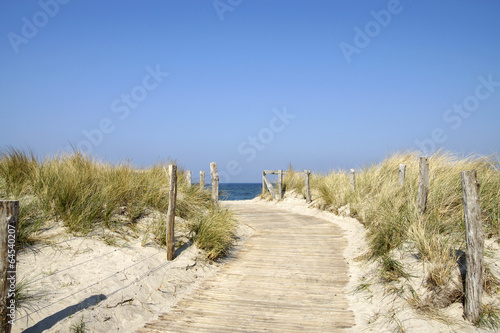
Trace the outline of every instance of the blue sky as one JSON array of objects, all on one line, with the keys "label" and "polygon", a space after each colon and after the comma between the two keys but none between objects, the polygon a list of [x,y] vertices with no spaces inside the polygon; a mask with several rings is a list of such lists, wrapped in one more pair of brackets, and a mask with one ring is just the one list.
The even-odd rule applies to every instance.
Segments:
[{"label": "blue sky", "polygon": [[401,150],[422,150],[423,156],[441,148],[462,154],[490,154],[500,152],[500,1],[351,1],[276,1],[254,0],[180,1],[56,0],[22,1],[7,0],[0,3],[0,61],[2,68],[0,79],[1,145],[32,149],[43,157],[76,147],[106,161],[130,160],[138,166],[145,166],[170,158],[197,174],[199,170],[209,171],[209,162],[218,162],[222,182],[259,182],[262,169],[286,169],[290,162],[295,168],[326,172],[332,169],[359,167],[381,160],[390,152]]}]

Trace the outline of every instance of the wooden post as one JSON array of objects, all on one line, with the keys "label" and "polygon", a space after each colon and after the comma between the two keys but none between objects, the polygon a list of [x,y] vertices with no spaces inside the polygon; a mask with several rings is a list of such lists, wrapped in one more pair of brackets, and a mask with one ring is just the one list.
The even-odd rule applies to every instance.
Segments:
[{"label": "wooden post", "polygon": [[264,194],[266,190],[266,186],[265,181],[266,177],[266,173],[267,172],[263,171],[262,176],[262,194]]},{"label": "wooden post", "polygon": [[352,191],[355,191],[355,171],[354,169],[350,169],[350,182]]},{"label": "wooden post", "polygon": [[467,319],[474,324],[477,324],[480,318],[482,293],[483,271],[484,236],[481,221],[481,211],[479,203],[479,183],[476,170],[466,171],[461,172],[463,195],[464,214],[466,230],[466,270],[465,293],[465,302],[464,313]]},{"label": "wooden post", "polygon": [[309,203],[311,202],[310,185],[310,170],[305,170],[305,184],[306,198],[306,202]]},{"label": "wooden post", "polygon": [[272,195],[273,199],[278,199],[273,187],[272,183],[268,180],[266,176],[264,174],[263,179],[264,181],[266,186],[271,195]]},{"label": "wooden post", "polygon": [[399,167],[399,186],[403,186],[404,185],[406,170],[406,164],[400,164]]},{"label": "wooden post", "polygon": [[283,170],[279,170],[278,175],[278,195],[279,199],[277,200],[282,200],[283,198]]},{"label": "wooden post", "polygon": [[200,189],[204,190],[205,186],[205,171],[200,171]]},{"label": "wooden post", "polygon": [[9,333],[14,322],[15,318],[16,308],[15,300],[16,274],[16,264],[17,250],[16,246],[19,208],[19,201],[0,201],[0,285],[1,289],[0,306],[1,315],[0,324],[0,333]]},{"label": "wooden post", "polygon": [[177,187],[177,166],[170,164],[169,167],[169,202],[167,214],[166,240],[167,250],[167,260],[173,260],[175,255],[174,234],[175,212],[176,205]]},{"label": "wooden post", "polygon": [[422,215],[426,211],[427,200],[429,189],[429,162],[427,157],[420,157],[419,164],[420,179],[419,182],[418,197],[417,201],[419,210]]},{"label": "wooden post", "polygon": [[186,173],[186,185],[187,183],[188,187],[191,187],[192,185],[192,174],[190,170],[187,170]]},{"label": "wooden post", "polygon": [[217,169],[217,164],[213,161],[210,165],[212,184],[212,198],[214,202],[214,204],[218,204],[219,190],[219,177]]}]

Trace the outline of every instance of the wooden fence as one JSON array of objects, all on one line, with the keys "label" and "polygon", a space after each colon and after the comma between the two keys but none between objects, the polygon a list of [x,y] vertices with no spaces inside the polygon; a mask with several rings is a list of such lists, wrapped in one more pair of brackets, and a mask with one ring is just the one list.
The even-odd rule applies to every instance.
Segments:
[{"label": "wooden fence", "polygon": [[[266,188],[275,200],[283,200],[283,177],[288,172],[281,170],[264,170],[262,176],[262,193],[265,193]],[[295,172],[293,173],[303,174],[305,177],[306,202],[309,203],[311,202],[310,186],[310,170],[305,170],[302,172]],[[278,181],[277,183],[278,193],[275,192],[274,187],[267,177],[269,174],[278,175]]]},{"label": "wooden fence", "polygon": [[[464,315],[471,323],[477,323],[480,318],[482,294],[482,287],[484,271],[483,263],[484,241],[484,236],[481,219],[481,209],[479,203],[479,184],[476,170],[461,172],[463,195],[464,216],[466,229],[466,274],[464,296]],[[430,182],[429,159],[426,157],[419,157],[419,184],[417,198],[417,203],[420,213],[424,214],[427,208],[427,204]],[[286,172],[282,170],[263,170],[262,189],[263,193],[268,190],[274,199],[279,200],[283,200],[283,176]],[[305,179],[306,199],[309,204],[311,201],[310,186],[310,171],[306,170],[303,172],[297,172],[305,175]],[[406,164],[399,164],[399,186],[404,186],[406,174]],[[356,173],[354,169],[350,169],[349,175],[351,190],[356,192]],[[275,193],[273,185],[266,176],[270,174],[278,174],[277,186],[279,193]]]}]

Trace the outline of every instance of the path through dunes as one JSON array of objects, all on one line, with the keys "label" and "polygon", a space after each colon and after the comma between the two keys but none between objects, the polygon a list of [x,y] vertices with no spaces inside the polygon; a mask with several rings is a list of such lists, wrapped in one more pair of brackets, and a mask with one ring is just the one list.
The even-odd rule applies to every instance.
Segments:
[{"label": "path through dunes", "polygon": [[236,212],[240,222],[248,225],[256,231],[235,255],[235,259],[224,265],[219,273],[203,282],[195,292],[180,301],[169,313],[161,315],[157,321],[147,324],[138,332],[331,332],[342,331],[354,325],[354,315],[348,308],[348,302],[344,296],[344,288],[348,281],[348,267],[343,255],[347,242],[342,231],[331,222],[253,203],[236,201],[222,203]]}]

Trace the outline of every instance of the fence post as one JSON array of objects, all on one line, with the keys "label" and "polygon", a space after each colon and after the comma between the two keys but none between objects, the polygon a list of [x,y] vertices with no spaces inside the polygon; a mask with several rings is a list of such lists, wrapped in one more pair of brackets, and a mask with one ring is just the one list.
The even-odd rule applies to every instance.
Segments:
[{"label": "fence post", "polygon": [[279,199],[277,200],[282,200],[283,198],[283,170],[279,170],[278,173],[278,195]]},{"label": "fence post", "polygon": [[350,169],[350,182],[352,191],[355,191],[355,171],[354,169]]},{"label": "fence post", "polygon": [[427,157],[420,157],[419,164],[419,172],[420,176],[417,203],[418,201],[418,207],[421,214],[425,213],[427,203],[427,199],[429,190],[429,162]]},{"label": "fence post", "polygon": [[187,170],[186,173],[186,185],[187,183],[188,187],[191,187],[192,185],[192,174],[190,170]]},{"label": "fence post", "polygon": [[400,164],[399,167],[399,186],[403,186],[405,181],[406,168],[406,164]]},{"label": "fence post", "polygon": [[266,173],[264,170],[262,173],[262,194],[264,194],[266,190],[265,177],[266,179]]},{"label": "fence post", "polygon": [[467,319],[476,325],[480,318],[482,293],[483,269],[484,236],[481,221],[481,211],[479,203],[479,183],[476,170],[466,171],[461,172],[463,194],[464,216],[466,228],[466,270],[465,293],[465,302],[464,313]]},{"label": "fence post", "polygon": [[173,260],[175,255],[174,234],[175,212],[176,205],[177,185],[177,166],[170,164],[169,167],[169,202],[167,214],[166,242],[167,248],[167,260]]},{"label": "fence post", "polygon": [[205,171],[200,171],[200,186],[201,190],[204,190],[205,184]]},{"label": "fence post", "polygon": [[16,283],[16,264],[17,250],[16,246],[19,208],[19,201],[0,201],[0,279],[1,294],[0,303],[1,318],[0,323],[0,332],[4,332],[9,333],[15,318],[15,299],[14,299]]},{"label": "fence post", "polygon": [[217,169],[217,165],[216,162],[212,162],[210,165],[212,184],[212,198],[215,204],[219,203],[218,202],[219,192],[219,177]]},{"label": "fence post", "polygon": [[306,202],[309,203],[311,202],[310,185],[310,170],[305,170],[305,182],[306,198]]}]

